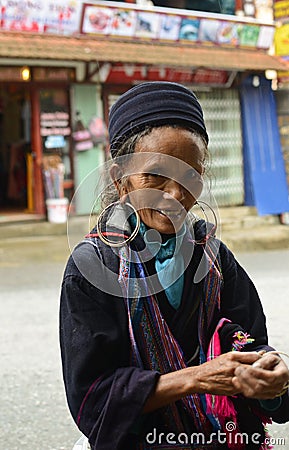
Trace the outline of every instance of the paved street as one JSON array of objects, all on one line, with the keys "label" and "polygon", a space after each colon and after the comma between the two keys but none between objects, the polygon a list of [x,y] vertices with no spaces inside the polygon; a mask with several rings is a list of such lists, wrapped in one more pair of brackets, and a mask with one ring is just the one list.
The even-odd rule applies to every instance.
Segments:
[{"label": "paved street", "polygon": [[58,341],[58,307],[59,289],[64,263],[67,253],[65,237],[50,237],[38,239],[10,240],[1,245],[0,273],[1,281],[1,305],[2,317],[0,331],[0,350],[1,358],[0,373],[1,395],[0,421],[1,423],[0,448],[7,450],[70,450],[79,435],[67,409],[62,382]]},{"label": "paved street", "polygon": [[[289,354],[289,341],[288,328],[289,306],[289,250],[283,251],[268,251],[248,254],[238,254],[238,260],[251,276],[260,295],[267,319],[267,325],[270,343],[275,348]],[[275,445],[274,449],[289,449],[289,422],[285,425],[274,424],[270,428],[272,439],[285,439],[285,445]],[[289,364],[289,358],[284,358],[288,366]]]},{"label": "paved street", "polygon": [[[58,307],[59,291],[63,269],[69,251],[65,236],[54,237],[48,237],[7,239],[0,242],[1,315],[0,340],[0,353],[1,357],[0,374],[1,396],[0,419],[1,426],[0,443],[0,450],[70,450],[79,434],[70,417],[66,404],[62,382],[58,341]],[[281,350],[289,352],[288,320],[289,312],[289,251],[269,251],[261,253],[243,254],[238,255],[239,259],[251,275],[261,295],[268,320],[268,327],[272,345]],[[273,434],[274,438],[287,438],[287,444],[274,448],[289,449],[289,425],[273,426]]]}]

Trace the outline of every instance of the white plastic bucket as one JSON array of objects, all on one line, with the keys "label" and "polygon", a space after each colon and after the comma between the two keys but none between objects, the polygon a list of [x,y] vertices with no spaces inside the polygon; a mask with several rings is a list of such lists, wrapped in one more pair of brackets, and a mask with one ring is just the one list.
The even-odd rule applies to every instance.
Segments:
[{"label": "white plastic bucket", "polygon": [[53,199],[51,198],[46,200],[46,204],[47,210],[48,221],[52,223],[64,223],[67,221],[68,199],[66,198],[59,198]]}]

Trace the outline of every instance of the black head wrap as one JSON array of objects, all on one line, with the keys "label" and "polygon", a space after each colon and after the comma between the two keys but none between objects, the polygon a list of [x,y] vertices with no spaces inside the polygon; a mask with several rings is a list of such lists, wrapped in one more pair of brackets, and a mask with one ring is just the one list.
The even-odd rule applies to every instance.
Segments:
[{"label": "black head wrap", "polygon": [[109,126],[110,150],[113,158],[115,156],[120,145],[123,141],[137,132],[141,131],[147,126],[157,126],[169,124],[177,124],[186,126],[201,133],[208,144],[208,137],[204,121],[202,109],[194,93],[185,87],[177,83],[169,82],[145,82],[135,86],[120,96],[111,108],[109,116]]}]

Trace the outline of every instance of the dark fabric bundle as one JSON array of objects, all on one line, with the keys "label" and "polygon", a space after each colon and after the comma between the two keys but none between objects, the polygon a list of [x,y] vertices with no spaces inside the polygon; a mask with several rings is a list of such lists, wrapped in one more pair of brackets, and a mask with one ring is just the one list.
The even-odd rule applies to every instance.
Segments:
[{"label": "dark fabric bundle", "polygon": [[180,124],[200,132],[208,144],[208,137],[204,121],[202,109],[194,93],[185,87],[179,84],[170,82],[145,82],[135,86],[123,94],[119,98],[110,110],[109,121],[110,151],[114,158],[121,143],[136,132],[142,131],[147,126],[156,126],[168,124]]}]

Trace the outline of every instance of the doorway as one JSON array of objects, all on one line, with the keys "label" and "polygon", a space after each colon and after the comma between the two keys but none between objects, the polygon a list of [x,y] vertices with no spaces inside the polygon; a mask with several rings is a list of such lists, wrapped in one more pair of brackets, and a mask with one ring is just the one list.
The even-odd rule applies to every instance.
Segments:
[{"label": "doorway", "polygon": [[2,83],[0,86],[0,215],[11,215],[19,213],[33,212],[33,203],[32,186],[32,169],[31,140],[31,105],[29,89],[26,85]]}]

